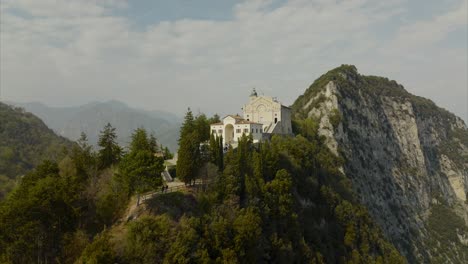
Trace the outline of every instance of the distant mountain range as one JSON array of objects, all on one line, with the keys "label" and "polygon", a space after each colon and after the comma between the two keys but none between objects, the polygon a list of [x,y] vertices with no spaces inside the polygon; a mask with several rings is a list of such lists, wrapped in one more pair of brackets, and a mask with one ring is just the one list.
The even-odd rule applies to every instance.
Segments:
[{"label": "distant mountain range", "polygon": [[21,107],[39,117],[52,129],[58,134],[72,140],[77,140],[82,132],[86,133],[91,144],[96,145],[100,132],[106,123],[110,123],[115,127],[118,135],[118,143],[125,147],[130,141],[130,137],[133,131],[138,127],[142,127],[155,134],[159,142],[174,152],[177,148],[177,141],[181,122],[181,118],[174,114],[162,111],[150,111],[133,108],[119,101],[108,101],[106,102],[92,102],[84,105],[72,107],[51,107],[39,102],[22,103],[10,102],[9,104]]}]

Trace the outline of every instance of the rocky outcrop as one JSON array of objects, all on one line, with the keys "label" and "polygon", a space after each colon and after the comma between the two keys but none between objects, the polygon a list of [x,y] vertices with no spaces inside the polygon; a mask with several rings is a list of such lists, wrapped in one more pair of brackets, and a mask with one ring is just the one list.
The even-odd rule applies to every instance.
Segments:
[{"label": "rocky outcrop", "polygon": [[[468,192],[468,130],[463,121],[447,111],[436,106],[432,101],[410,94],[399,84],[386,78],[360,75],[354,66],[344,65],[327,73],[318,79],[293,105],[295,118],[314,118],[319,124],[319,133],[326,137],[327,143],[332,151],[346,160],[342,170],[352,181],[354,189],[387,236],[411,262],[434,262],[444,259],[449,263],[468,263],[468,251],[466,245],[466,238],[468,234],[466,197]],[[444,212],[446,218],[437,214]]]}]

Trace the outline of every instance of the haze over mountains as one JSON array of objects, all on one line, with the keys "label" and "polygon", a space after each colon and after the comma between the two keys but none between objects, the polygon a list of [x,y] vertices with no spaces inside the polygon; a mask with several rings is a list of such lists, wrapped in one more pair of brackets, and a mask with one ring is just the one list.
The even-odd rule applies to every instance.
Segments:
[{"label": "haze over mountains", "polygon": [[106,102],[92,102],[81,106],[63,107],[51,107],[39,102],[21,103],[9,103],[23,108],[27,111],[33,113],[43,120],[46,125],[52,129],[59,135],[63,136],[73,141],[77,140],[82,132],[86,133],[91,144],[96,145],[100,130],[109,122],[116,128],[118,136],[117,140],[120,145],[125,146],[130,142],[130,134],[137,128],[142,127],[155,134],[159,142],[174,152],[177,148],[177,141],[181,118],[174,114],[162,111],[149,111],[130,107],[124,103],[119,101],[108,101]]}]

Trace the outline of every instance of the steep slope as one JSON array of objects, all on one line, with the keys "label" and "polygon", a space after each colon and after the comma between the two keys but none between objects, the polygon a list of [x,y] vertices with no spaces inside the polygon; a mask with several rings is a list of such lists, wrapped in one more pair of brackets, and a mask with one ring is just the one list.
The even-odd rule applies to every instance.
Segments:
[{"label": "steep slope", "polygon": [[160,142],[174,151],[177,149],[177,137],[180,124],[180,120],[176,115],[162,111],[148,111],[132,108],[121,102],[117,101],[110,101],[106,102],[95,102],[76,107],[49,107],[40,103],[13,103],[24,108],[40,117],[49,126],[60,135],[73,140],[77,140],[81,132],[85,132],[92,144],[96,144],[101,129],[109,122],[116,128],[118,135],[118,143],[125,146],[130,140],[131,133],[138,127],[144,127],[155,134]]},{"label": "steep slope", "polygon": [[389,238],[410,261],[441,263],[468,263],[468,207],[466,203],[468,190],[468,129],[462,120],[449,112],[436,106],[432,101],[410,94],[399,84],[386,78],[360,75],[354,66],[344,65],[327,73],[314,82],[293,105],[295,119],[312,118],[320,123],[319,133],[327,138],[327,143],[331,150],[345,159],[345,164],[341,169],[352,181],[354,189]]},{"label": "steep slope", "polygon": [[0,103],[0,199],[12,186],[11,181],[29,171],[45,159],[49,159],[56,160],[64,156],[63,148],[69,148],[72,144],[70,141],[62,137],[58,136],[50,129],[37,117],[30,113],[25,112],[24,110]]}]

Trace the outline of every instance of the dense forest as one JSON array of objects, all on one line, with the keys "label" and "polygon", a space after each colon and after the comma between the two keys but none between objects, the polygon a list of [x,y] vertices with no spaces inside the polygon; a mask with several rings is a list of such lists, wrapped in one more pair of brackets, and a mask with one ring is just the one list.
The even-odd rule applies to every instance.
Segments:
[{"label": "dense forest", "polygon": [[22,109],[13,107],[0,102],[0,200],[15,186],[16,178],[23,175],[41,163],[43,159],[59,160],[65,156],[65,151],[72,146],[72,142],[64,138],[58,136],[50,129],[38,118],[32,114],[26,112]]},{"label": "dense forest", "polygon": [[[363,206],[359,204],[347,178],[342,175],[339,168],[343,161],[331,153],[317,132],[317,122],[310,118],[294,121],[296,137],[275,136],[268,142],[254,144],[248,136],[242,137],[237,148],[224,152],[221,139],[210,136],[209,124],[220,117],[207,118],[204,114],[194,117],[189,109],[181,129],[176,176],[189,186],[185,190],[159,195],[140,202],[141,194],[158,189],[163,185],[160,174],[164,168],[164,156],[153,155],[161,150],[154,137],[141,128],[134,131],[129,149],[124,151],[116,142],[115,130],[109,123],[101,132],[97,152],[90,147],[84,134],[60,162],[46,160],[22,178],[19,184],[0,205],[0,262],[15,263],[405,263],[404,259],[384,237]],[[128,218],[128,211],[135,207],[143,213]],[[190,188],[197,180],[202,182],[201,188]]]}]

